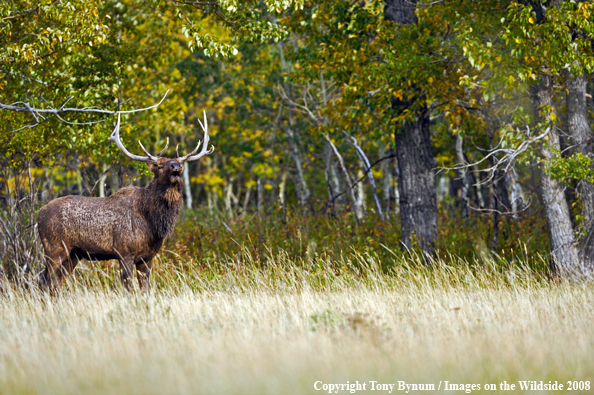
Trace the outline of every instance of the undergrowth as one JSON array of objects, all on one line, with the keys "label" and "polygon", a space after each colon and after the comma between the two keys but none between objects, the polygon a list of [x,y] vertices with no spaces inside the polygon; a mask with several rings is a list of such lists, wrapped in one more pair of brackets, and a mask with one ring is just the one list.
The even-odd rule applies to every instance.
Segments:
[{"label": "undergrowth", "polygon": [[[252,281],[264,282],[270,287],[302,287],[306,279],[308,286],[323,289],[370,281],[396,281],[416,283],[427,277],[450,275],[455,268],[457,274],[450,280],[460,283],[475,281],[476,276],[505,276],[512,282],[526,273],[536,278],[546,278],[548,274],[548,239],[544,222],[530,217],[507,218],[499,223],[498,250],[490,250],[493,237],[492,217],[476,214],[464,220],[452,211],[442,210],[440,218],[440,231],[437,255],[428,261],[419,258],[420,250],[416,248],[406,250],[401,246],[399,221],[394,216],[383,222],[371,214],[358,223],[349,212],[324,215],[290,210],[244,213],[240,215],[218,212],[211,213],[203,209],[183,211],[174,231],[154,260],[153,283],[155,288],[175,288],[177,282],[197,291],[211,287],[243,289]],[[4,244],[19,240],[12,249],[20,254],[1,254],[5,273],[19,272],[17,283],[33,289],[43,265],[39,240],[35,236],[36,228],[24,226],[25,231],[3,233]],[[119,264],[115,261],[102,262],[83,262],[77,266],[74,276],[75,280],[88,285],[96,284],[103,288],[112,288],[119,283]],[[13,259],[13,255],[20,257],[18,262]],[[20,258],[29,256],[29,262]],[[39,251],[30,255],[29,250]]]},{"label": "undergrowth", "polygon": [[[220,259],[238,252],[244,246],[248,246],[256,260],[270,251],[285,251],[292,257],[311,257],[316,256],[334,258],[351,249],[362,251],[374,250],[380,258],[389,258],[394,253],[405,254],[400,240],[401,236],[399,218],[393,214],[386,222],[371,214],[359,222],[355,221],[351,213],[345,212],[334,215],[313,215],[303,211],[280,210],[263,213],[248,213],[241,215],[231,215],[220,212],[211,213],[203,209],[185,210],[179,220],[174,233],[168,240],[165,249],[175,253],[200,260]],[[521,216],[500,219],[496,250],[492,250],[493,238],[493,216],[476,214],[464,219],[455,211],[443,209],[439,221],[438,256],[446,260],[452,257],[468,260],[487,259],[494,253],[508,260],[524,260],[548,254],[549,244],[544,218]]]}]

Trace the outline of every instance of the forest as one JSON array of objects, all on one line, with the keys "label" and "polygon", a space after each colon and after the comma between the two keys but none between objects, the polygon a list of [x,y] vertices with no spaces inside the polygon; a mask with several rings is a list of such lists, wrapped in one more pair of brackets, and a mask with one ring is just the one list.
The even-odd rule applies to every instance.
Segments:
[{"label": "forest", "polygon": [[[4,244],[31,225],[37,207],[62,195],[108,196],[124,186],[148,184],[147,167],[125,159],[108,138],[115,124],[114,112],[123,110],[122,135],[128,146],[138,151],[137,140],[156,152],[169,140],[189,152],[201,137],[199,122],[205,111],[216,154],[190,165],[184,173],[186,217],[204,216],[235,233],[229,222],[243,230],[255,212],[275,223],[303,222],[309,240],[324,245],[330,229],[352,229],[343,241],[329,240],[335,249],[377,243],[402,252],[414,250],[430,258],[452,254],[472,261],[493,254],[510,260],[538,258],[555,276],[588,277],[593,265],[591,256],[594,207],[592,190],[591,73],[594,66],[591,2],[511,2],[499,1],[422,3],[369,1],[278,2],[241,6],[232,2],[146,1],[47,2],[9,1],[2,6],[1,135],[1,189]],[[3,264],[19,261],[9,247],[4,249]],[[188,236],[203,232],[195,221],[187,221]],[[282,239],[257,243],[282,246]],[[289,224],[286,239],[296,237]]]},{"label": "forest", "polygon": [[[378,242],[398,251],[416,250],[429,257],[450,253],[471,260],[490,254],[525,260],[537,256],[552,273],[571,277],[588,275],[592,267],[590,237],[594,206],[591,173],[591,113],[592,29],[591,2],[560,2],[552,7],[530,2],[440,2],[424,4],[336,1],[288,4],[273,2],[242,7],[236,4],[165,1],[63,3],[11,1],[2,6],[1,140],[1,187],[4,244],[28,227],[36,207],[62,195],[108,196],[123,186],[147,184],[147,169],[124,158],[108,138],[115,123],[114,111],[129,111],[122,117],[123,139],[137,150],[136,140],[157,152],[167,138],[189,151],[201,137],[198,121],[205,110],[217,154],[189,166],[185,174],[185,206],[227,228],[231,222],[242,229],[250,226],[242,220],[256,212],[273,222],[302,221],[314,243],[327,244],[315,229],[349,228],[351,236],[336,242],[335,249]],[[17,258],[5,247],[4,264]],[[282,244],[282,240],[268,240],[264,243]]]},{"label": "forest", "polygon": [[[8,0],[0,2],[0,323],[0,393],[47,393],[113,392],[136,393],[296,393],[311,393],[317,380],[394,380],[398,373],[411,382],[499,383],[505,380],[574,380],[582,391],[594,365],[593,299],[594,253],[594,0],[212,0]],[[125,147],[134,154],[166,150],[163,156],[178,158],[191,152],[202,139],[205,122],[215,152],[185,165],[183,173],[183,207],[173,231],[153,261],[151,294],[127,293],[120,287],[117,261],[80,261],[57,297],[37,291],[45,256],[37,223],[40,208],[62,196],[110,197],[127,186],[147,187],[154,177],[146,164],[127,158],[112,140],[116,124]],[[148,360],[164,373],[160,383],[138,364]],[[193,361],[168,334],[176,333],[197,356]],[[407,361],[396,357],[399,352],[415,355]],[[198,378],[232,376],[231,381]],[[39,375],[29,383],[28,372]],[[18,333],[28,334],[22,345]]]}]

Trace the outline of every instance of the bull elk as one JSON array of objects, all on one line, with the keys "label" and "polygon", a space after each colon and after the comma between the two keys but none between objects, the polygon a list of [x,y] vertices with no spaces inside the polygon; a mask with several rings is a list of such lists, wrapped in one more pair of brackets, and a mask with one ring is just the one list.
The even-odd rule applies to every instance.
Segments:
[{"label": "bull elk", "polygon": [[155,156],[151,155],[139,141],[140,145],[146,156],[133,155],[125,148],[120,139],[120,114],[117,124],[110,138],[124,155],[133,160],[147,163],[155,177],[148,187],[126,187],[106,198],[74,196],[61,197],[51,201],[40,210],[38,222],[39,234],[45,250],[45,270],[41,273],[40,284],[42,289],[56,292],[81,259],[102,260],[118,259],[120,265],[122,286],[131,291],[133,267],[135,267],[140,288],[146,291],[150,288],[151,261],[160,249],[165,238],[172,232],[182,205],[182,196],[184,163],[197,160],[213,152],[213,146],[208,149],[209,138],[207,120],[204,113],[204,123],[200,122],[204,133],[201,151],[197,154],[201,141],[191,153],[180,157],[176,147],[177,158],[172,159],[161,156],[168,147],[168,138],[165,148]]}]

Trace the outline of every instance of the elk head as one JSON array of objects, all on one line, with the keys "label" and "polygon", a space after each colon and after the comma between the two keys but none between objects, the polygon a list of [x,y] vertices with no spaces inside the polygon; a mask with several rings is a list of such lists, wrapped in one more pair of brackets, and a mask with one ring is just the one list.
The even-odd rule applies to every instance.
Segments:
[{"label": "elk head", "polygon": [[[119,133],[120,125],[120,116],[119,112],[117,124],[110,137],[110,141],[115,142],[119,149],[130,159],[147,163],[150,169],[154,174],[157,180],[164,185],[181,183],[181,175],[183,172],[185,162],[194,161],[212,153],[215,150],[212,144],[208,150],[209,137],[207,119],[204,111],[204,123],[198,120],[204,132],[204,138],[203,142],[199,141],[195,149],[181,158],[178,152],[179,143],[176,149],[176,153],[177,157],[173,159],[160,156],[168,149],[169,139],[168,137],[165,148],[156,155],[151,155],[139,141],[140,147],[147,156],[140,156],[130,153],[124,146],[120,139]],[[202,149],[198,154],[197,152],[202,142]]]}]

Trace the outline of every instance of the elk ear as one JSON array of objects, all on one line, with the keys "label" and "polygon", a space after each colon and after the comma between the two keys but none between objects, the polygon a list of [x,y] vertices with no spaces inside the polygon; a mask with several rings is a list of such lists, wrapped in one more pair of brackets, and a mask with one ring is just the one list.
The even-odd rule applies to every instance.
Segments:
[{"label": "elk ear", "polygon": [[149,167],[149,168],[155,175],[158,171],[158,167],[157,164],[153,163],[147,163]]}]

